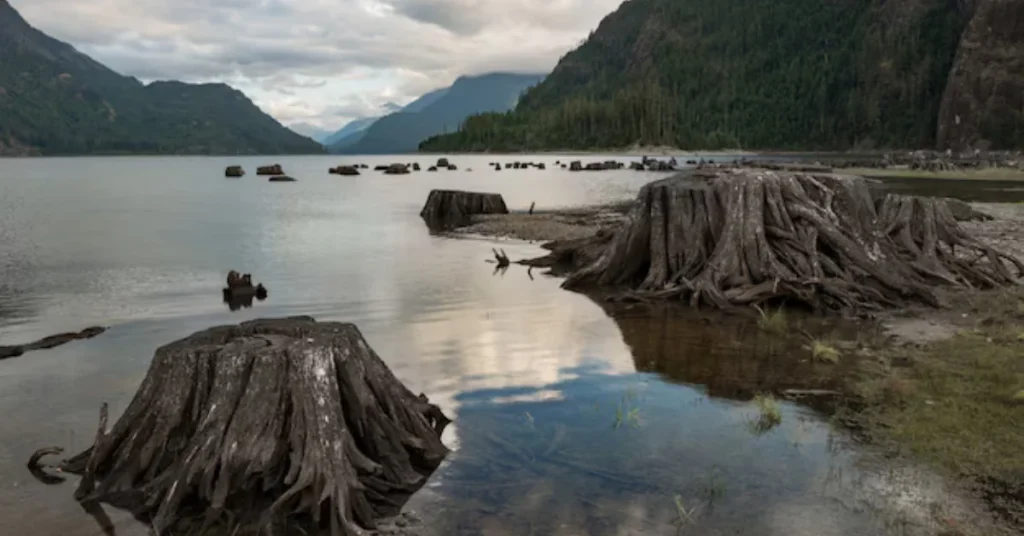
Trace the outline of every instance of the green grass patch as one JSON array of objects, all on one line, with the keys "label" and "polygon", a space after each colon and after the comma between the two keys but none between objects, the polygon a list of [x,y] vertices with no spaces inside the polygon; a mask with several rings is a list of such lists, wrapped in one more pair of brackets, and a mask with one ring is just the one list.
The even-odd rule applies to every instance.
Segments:
[{"label": "green grass patch", "polygon": [[887,440],[904,447],[916,456],[959,474],[1004,478],[1019,478],[1018,472],[1024,465],[1024,415],[1020,404],[1024,399],[1024,346],[1020,339],[1021,327],[1005,325],[960,332],[957,336],[916,349],[893,350],[911,359],[913,366],[901,368],[878,367],[857,383],[856,389],[867,406],[857,417],[872,438]]}]

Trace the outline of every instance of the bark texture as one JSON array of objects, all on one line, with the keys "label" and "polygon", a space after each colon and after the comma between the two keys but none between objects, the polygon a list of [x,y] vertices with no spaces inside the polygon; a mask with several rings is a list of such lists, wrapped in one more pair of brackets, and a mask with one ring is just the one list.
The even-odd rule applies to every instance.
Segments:
[{"label": "bark texture", "polygon": [[468,225],[471,221],[471,216],[477,214],[508,214],[508,209],[501,195],[492,193],[481,193],[451,190],[431,190],[425,205],[420,214],[431,229],[443,230]]},{"label": "bark texture", "polygon": [[109,432],[106,428],[106,411],[101,412],[101,422],[94,446],[64,463],[63,470],[84,476],[75,498],[84,503],[106,502],[131,509],[161,533],[189,518],[198,523],[266,526],[296,523],[330,529],[331,534],[354,535],[374,526],[377,519],[396,514],[409,495],[419,488],[448,453],[439,438],[448,419],[422,395],[415,396],[395,377],[352,324],[318,323],[307,317],[255,321],[205,330],[158,349],[147,375],[130,405]]},{"label": "bark texture", "polygon": [[[1016,283],[1024,271],[1022,262],[977,240],[960,228],[947,200],[890,194],[874,196],[866,180],[856,176],[749,169],[725,169],[691,175],[681,175],[645,185],[630,215],[597,259],[574,271],[563,284],[566,288],[621,287],[642,299],[683,299],[696,306],[701,304],[724,308],[782,301],[804,303],[815,310],[856,313],[917,303],[940,306],[935,287],[986,288]],[[589,241],[585,246],[593,248],[597,242]],[[573,255],[563,249],[562,257]]]}]

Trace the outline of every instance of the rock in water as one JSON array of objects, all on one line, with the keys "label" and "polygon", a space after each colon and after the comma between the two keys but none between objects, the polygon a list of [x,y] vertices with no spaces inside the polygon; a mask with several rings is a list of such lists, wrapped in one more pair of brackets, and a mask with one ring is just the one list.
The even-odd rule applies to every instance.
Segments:
[{"label": "rock in water", "polygon": [[[947,200],[890,194],[874,197],[867,180],[857,176],[741,168],[699,172],[656,181],[643,187],[628,218],[597,259],[574,271],[563,285],[568,288],[617,287],[643,299],[675,299],[722,308],[778,302],[802,303],[818,311],[857,313],[912,304],[940,305],[935,287],[984,288],[1015,284],[1024,273],[1024,262],[985,244],[961,228]],[[563,250],[563,258],[593,258],[592,253],[582,257]],[[593,240],[582,244],[593,248]]]},{"label": "rock in water", "polygon": [[285,176],[273,176],[268,179],[269,182],[295,182],[298,180],[289,176]]},{"label": "rock in water", "polygon": [[60,466],[64,471],[83,476],[75,497],[86,505],[101,502],[130,507],[137,516],[151,520],[156,533],[200,527],[205,521],[229,526],[225,533],[281,524],[329,528],[333,534],[353,536],[374,525],[379,518],[395,515],[410,495],[420,487],[448,453],[439,436],[450,421],[425,396],[412,394],[368,345],[355,324],[323,323],[304,317],[254,321],[212,328],[159,348],[135,397],[110,431],[105,431],[105,406],[101,412],[101,427],[93,446]]},{"label": "rock in water", "polygon": [[432,190],[420,214],[430,228],[436,230],[449,229],[469,224],[471,216],[477,214],[508,214],[508,209],[501,195],[492,193],[482,193],[451,190]]},{"label": "rock in water", "polygon": [[227,177],[234,178],[241,177],[245,175],[244,169],[240,166],[228,166],[225,171],[225,176]]}]

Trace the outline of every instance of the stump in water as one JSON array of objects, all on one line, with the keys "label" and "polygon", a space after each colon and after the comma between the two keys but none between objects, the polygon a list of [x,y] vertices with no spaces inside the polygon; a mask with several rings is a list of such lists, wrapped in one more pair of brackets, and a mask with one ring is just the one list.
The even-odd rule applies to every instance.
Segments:
[{"label": "stump in water", "polygon": [[[696,176],[678,176],[645,185],[630,215],[596,260],[573,272],[563,285],[576,290],[591,286],[628,288],[642,299],[676,299],[723,308],[775,301],[801,302],[818,311],[861,312],[916,303],[939,306],[935,287],[987,288],[1012,284],[1024,273],[1024,265],[1018,259],[994,249],[968,234],[959,226],[946,200],[890,194],[873,197],[867,181],[862,177],[746,169],[728,169]],[[582,244],[593,248],[594,240]]]},{"label": "stump in water", "polygon": [[441,230],[453,228],[469,224],[471,216],[477,214],[508,214],[508,209],[501,195],[492,193],[483,193],[449,190],[431,190],[425,205],[420,214],[431,229]]},{"label": "stump in water", "polygon": [[208,329],[158,349],[143,383],[128,408],[109,432],[105,430],[105,406],[94,446],[64,463],[62,470],[83,476],[75,497],[86,505],[101,502],[130,507],[138,517],[150,520],[158,533],[179,524],[221,523],[245,531],[245,525],[289,524],[330,527],[332,534],[355,535],[374,526],[378,518],[394,515],[448,454],[439,437],[449,420],[423,395],[415,396],[396,378],[352,324],[318,323],[307,317],[255,321]]}]

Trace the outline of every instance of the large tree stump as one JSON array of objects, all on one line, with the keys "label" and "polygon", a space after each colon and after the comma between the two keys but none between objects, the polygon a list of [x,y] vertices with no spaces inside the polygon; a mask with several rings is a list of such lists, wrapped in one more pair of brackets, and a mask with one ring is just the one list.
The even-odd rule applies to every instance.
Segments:
[{"label": "large tree stump", "polygon": [[[694,305],[706,304],[722,308],[775,301],[800,302],[818,311],[861,312],[916,303],[939,306],[936,287],[986,288],[1015,283],[1024,272],[1022,261],[988,246],[965,232],[958,224],[946,200],[889,194],[873,198],[867,180],[857,176],[750,169],[725,169],[694,176],[680,175],[643,186],[631,214],[597,259],[572,273],[564,283],[566,288],[615,287],[628,290],[645,299],[683,299]],[[561,256],[573,256],[563,248]]]},{"label": "large tree stump", "polygon": [[158,533],[189,518],[195,523],[221,523],[244,530],[243,524],[258,525],[289,523],[330,528],[332,534],[356,535],[382,517],[395,515],[410,495],[421,486],[448,453],[439,439],[448,419],[422,395],[413,395],[391,372],[351,323],[317,323],[309,317],[255,321],[208,329],[158,349],[146,377],[128,408],[109,432],[105,430],[105,410],[94,446],[64,463],[63,470],[84,476],[75,497],[88,505],[99,501],[131,506],[137,516],[150,520]]},{"label": "large tree stump", "polygon": [[471,216],[477,214],[508,214],[508,209],[501,195],[492,193],[481,193],[451,190],[431,190],[425,205],[420,214],[431,229],[448,229],[471,224]]}]

